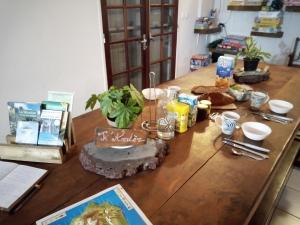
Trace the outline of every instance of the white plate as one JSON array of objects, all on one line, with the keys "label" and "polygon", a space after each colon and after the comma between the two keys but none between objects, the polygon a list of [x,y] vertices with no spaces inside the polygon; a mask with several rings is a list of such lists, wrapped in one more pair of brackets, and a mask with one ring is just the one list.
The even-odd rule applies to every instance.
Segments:
[{"label": "white plate", "polygon": [[146,88],[148,89],[143,89],[142,92],[144,96],[147,100],[153,100],[158,99],[158,98],[163,92],[163,90],[158,88]]}]

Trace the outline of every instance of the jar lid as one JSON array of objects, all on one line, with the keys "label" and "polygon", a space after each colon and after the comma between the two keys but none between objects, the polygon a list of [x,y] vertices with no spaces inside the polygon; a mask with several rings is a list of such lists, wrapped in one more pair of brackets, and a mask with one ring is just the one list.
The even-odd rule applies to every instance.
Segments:
[{"label": "jar lid", "polygon": [[211,105],[212,104],[211,101],[207,100],[202,100],[201,99],[200,104]]},{"label": "jar lid", "polygon": [[204,104],[198,103],[197,107],[201,109],[207,109],[208,107],[208,105]]}]

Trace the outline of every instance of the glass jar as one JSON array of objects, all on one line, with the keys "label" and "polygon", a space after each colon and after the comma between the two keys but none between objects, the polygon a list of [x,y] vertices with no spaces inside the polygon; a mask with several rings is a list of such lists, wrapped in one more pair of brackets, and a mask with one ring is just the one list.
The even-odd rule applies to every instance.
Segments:
[{"label": "glass jar", "polygon": [[157,124],[157,134],[158,138],[165,140],[169,140],[175,137],[175,129],[176,113],[172,112],[167,109],[167,105],[173,104],[174,101],[176,101],[176,92],[173,93],[172,91],[168,90],[164,90],[162,94],[159,97],[156,110]]}]

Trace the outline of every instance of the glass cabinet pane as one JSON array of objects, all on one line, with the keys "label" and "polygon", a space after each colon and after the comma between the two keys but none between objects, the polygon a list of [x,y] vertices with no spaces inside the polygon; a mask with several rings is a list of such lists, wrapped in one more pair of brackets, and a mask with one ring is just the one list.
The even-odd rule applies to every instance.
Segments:
[{"label": "glass cabinet pane", "polygon": [[126,69],[126,63],[125,52],[125,48],[124,44],[120,43],[122,44],[114,44],[110,45],[111,63],[112,70],[112,74],[114,74],[125,71]]},{"label": "glass cabinet pane", "polygon": [[152,35],[159,34],[161,33],[161,29],[160,31],[161,25],[161,11],[160,7],[151,7],[150,14],[150,30]]},{"label": "glass cabinet pane", "polygon": [[150,5],[155,4],[161,4],[161,0],[148,0],[150,1]]},{"label": "glass cabinet pane", "polygon": [[109,9],[107,10],[108,14],[108,26],[110,37],[110,41],[116,41],[123,40],[124,38],[124,32],[123,13],[123,9]]},{"label": "glass cabinet pane", "polygon": [[140,42],[136,41],[133,41],[128,43],[128,54],[129,68],[139,67],[142,66],[141,59],[141,46]]},{"label": "glass cabinet pane", "polygon": [[163,4],[174,4],[174,0],[163,0]]},{"label": "glass cabinet pane", "polygon": [[128,84],[128,80],[127,75],[128,74],[124,73],[119,75],[113,76],[113,85],[120,88],[121,87],[122,87]]},{"label": "glass cabinet pane", "polygon": [[141,19],[140,8],[134,8],[132,9],[128,9],[127,12],[127,26],[128,38],[139,37],[141,37]]},{"label": "glass cabinet pane", "polygon": [[160,63],[155,63],[157,64],[152,64],[150,67],[150,71],[155,73],[156,75],[155,83],[158,84],[160,83],[160,75],[161,77],[160,70]]},{"label": "glass cabinet pane", "polygon": [[142,86],[142,72],[140,71],[133,71],[135,72],[131,72],[130,71],[129,76],[130,83],[134,85],[138,90],[142,90],[143,89]]},{"label": "glass cabinet pane", "polygon": [[164,35],[163,38],[163,58],[170,57],[172,56],[172,35]]},{"label": "glass cabinet pane", "polygon": [[123,5],[123,0],[107,0],[107,6],[114,6],[119,5]]},{"label": "glass cabinet pane", "polygon": [[150,42],[150,61],[151,63],[155,61],[160,60],[160,36],[156,36],[158,37],[153,37],[153,38]]},{"label": "glass cabinet pane", "polygon": [[126,0],[128,6],[129,5],[140,5],[141,4],[140,0]]},{"label": "glass cabinet pane", "polygon": [[164,82],[170,80],[172,78],[171,67],[171,60],[167,60],[163,62],[162,63],[162,75],[161,73],[162,78],[162,82]]},{"label": "glass cabinet pane", "polygon": [[163,32],[165,33],[174,31],[173,30],[173,22],[174,14],[173,16],[174,10],[172,7],[164,7],[163,12]]}]

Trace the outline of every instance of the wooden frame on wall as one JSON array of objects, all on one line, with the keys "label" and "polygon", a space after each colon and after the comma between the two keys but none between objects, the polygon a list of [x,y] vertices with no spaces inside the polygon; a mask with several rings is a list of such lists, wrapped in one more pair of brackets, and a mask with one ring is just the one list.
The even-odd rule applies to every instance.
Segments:
[{"label": "wooden frame on wall", "polygon": [[291,55],[290,56],[289,62],[288,66],[299,67],[300,69],[300,37],[297,37],[295,43],[293,51]]}]

